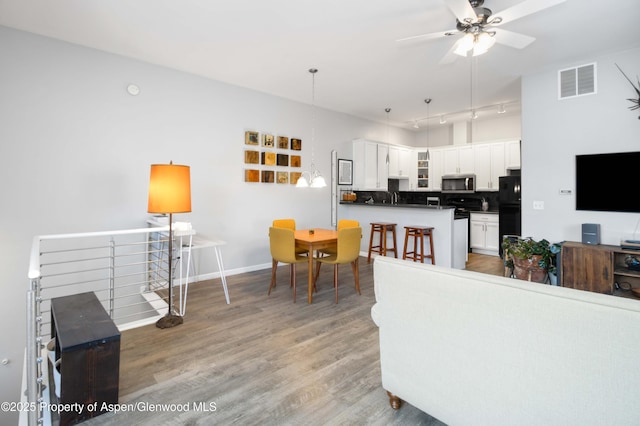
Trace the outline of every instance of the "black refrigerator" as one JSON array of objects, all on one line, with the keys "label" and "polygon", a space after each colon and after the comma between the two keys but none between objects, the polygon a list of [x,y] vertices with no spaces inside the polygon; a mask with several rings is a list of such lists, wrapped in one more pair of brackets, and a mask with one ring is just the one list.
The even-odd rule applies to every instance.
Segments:
[{"label": "black refrigerator", "polygon": [[521,176],[503,176],[499,178],[499,234],[500,238],[499,253],[502,258],[502,242],[505,236],[521,236]]}]

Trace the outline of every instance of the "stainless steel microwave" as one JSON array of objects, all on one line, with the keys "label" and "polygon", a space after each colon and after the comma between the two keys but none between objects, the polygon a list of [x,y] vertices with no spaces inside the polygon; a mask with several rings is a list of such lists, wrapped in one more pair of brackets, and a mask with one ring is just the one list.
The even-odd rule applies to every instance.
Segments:
[{"label": "stainless steel microwave", "polygon": [[477,177],[473,174],[462,174],[458,175],[444,175],[442,178],[442,185],[441,189],[443,193],[471,193],[475,192],[476,187],[475,182]]}]

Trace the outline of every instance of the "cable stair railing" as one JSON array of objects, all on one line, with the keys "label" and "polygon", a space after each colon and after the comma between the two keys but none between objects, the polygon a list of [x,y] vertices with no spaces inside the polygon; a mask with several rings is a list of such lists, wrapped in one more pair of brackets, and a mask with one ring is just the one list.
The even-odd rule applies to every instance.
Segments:
[{"label": "cable stair railing", "polygon": [[[29,276],[29,287],[27,293],[27,344],[25,354],[25,364],[23,405],[29,409],[22,412],[19,423],[28,425],[51,424],[51,414],[47,408],[51,403],[51,379],[54,375],[47,360],[48,354],[47,345],[51,339],[51,298],[93,291],[120,331],[153,323],[167,312],[167,300],[157,292],[167,288],[169,262],[167,247],[169,226],[113,231],[38,236],[34,238],[30,255]],[[177,263],[182,261],[179,255],[174,257]]]}]

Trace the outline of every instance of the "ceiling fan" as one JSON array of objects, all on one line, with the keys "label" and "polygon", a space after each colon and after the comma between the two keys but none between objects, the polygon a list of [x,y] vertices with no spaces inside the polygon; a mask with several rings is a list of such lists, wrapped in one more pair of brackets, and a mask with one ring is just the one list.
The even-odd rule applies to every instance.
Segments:
[{"label": "ceiling fan", "polygon": [[564,2],[565,0],[526,0],[495,14],[489,9],[483,6],[485,0],[442,0],[456,17],[456,28],[450,30],[418,35],[400,39],[396,42],[417,41],[424,41],[464,34],[459,38],[441,63],[451,62],[455,57],[452,53],[462,56],[470,54],[476,56],[485,53],[495,42],[519,49],[524,48],[534,41],[534,37],[498,28],[500,26],[518,19]]}]

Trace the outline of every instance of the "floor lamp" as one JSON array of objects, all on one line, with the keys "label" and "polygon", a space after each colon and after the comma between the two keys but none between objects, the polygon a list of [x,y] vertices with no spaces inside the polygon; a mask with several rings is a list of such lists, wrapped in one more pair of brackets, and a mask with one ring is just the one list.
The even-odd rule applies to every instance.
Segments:
[{"label": "floor lamp", "polygon": [[168,313],[156,322],[157,328],[170,328],[183,323],[183,318],[173,312],[173,306],[172,272],[173,238],[172,217],[173,213],[186,213],[191,211],[190,170],[189,166],[171,164],[155,164],[151,165],[148,200],[148,213],[156,213],[169,214],[168,279]]}]

